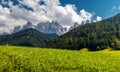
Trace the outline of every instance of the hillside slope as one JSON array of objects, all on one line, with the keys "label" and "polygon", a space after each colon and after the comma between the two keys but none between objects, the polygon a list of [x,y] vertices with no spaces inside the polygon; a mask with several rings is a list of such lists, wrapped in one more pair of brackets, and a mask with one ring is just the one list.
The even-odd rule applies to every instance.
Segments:
[{"label": "hillside slope", "polygon": [[30,28],[25,30],[9,35],[0,36],[0,44],[4,45],[7,44],[12,45],[25,46],[40,46],[44,44],[50,40],[52,38],[48,37],[48,35],[42,33],[34,29]]},{"label": "hillside slope", "polygon": [[50,41],[46,44],[46,47],[58,48],[65,49],[79,50],[83,48],[88,48],[90,50],[100,50],[111,47],[111,48],[116,49],[120,49],[120,40],[119,42],[120,38],[120,14],[119,14],[115,16],[105,20],[98,22],[95,23],[82,25],[78,27],[75,29],[74,29],[58,38],[55,39]]}]

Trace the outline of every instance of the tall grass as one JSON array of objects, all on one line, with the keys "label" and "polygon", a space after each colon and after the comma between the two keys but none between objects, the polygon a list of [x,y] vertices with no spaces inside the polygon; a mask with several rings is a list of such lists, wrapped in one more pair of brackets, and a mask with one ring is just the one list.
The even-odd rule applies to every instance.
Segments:
[{"label": "tall grass", "polygon": [[61,50],[54,49],[30,48],[24,47],[6,46],[0,46],[0,72],[120,72],[120,51],[108,51],[90,52],[79,51]]}]

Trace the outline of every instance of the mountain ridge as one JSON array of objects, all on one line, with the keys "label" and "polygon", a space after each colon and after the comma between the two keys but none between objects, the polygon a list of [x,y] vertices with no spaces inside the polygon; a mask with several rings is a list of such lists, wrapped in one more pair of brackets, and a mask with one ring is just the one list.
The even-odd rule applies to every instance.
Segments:
[{"label": "mountain ridge", "polygon": [[32,28],[38,30],[40,32],[47,34],[54,34],[61,35],[67,32],[67,28],[60,25],[57,21],[47,22],[43,22],[36,24],[38,25],[34,25],[29,21],[24,25],[22,26],[24,27],[20,26],[16,26],[13,31],[13,33],[15,33],[21,31],[25,29]]},{"label": "mountain ridge", "polygon": [[[0,38],[0,44],[3,45],[7,44],[10,45],[25,46],[34,46],[38,47],[44,44],[50,40],[54,38],[54,37],[51,36],[50,38],[50,36],[40,32],[35,29],[31,28],[30,28],[23,30],[16,33],[11,34],[7,35],[1,35]],[[58,35],[54,36],[57,37],[57,36]]]}]

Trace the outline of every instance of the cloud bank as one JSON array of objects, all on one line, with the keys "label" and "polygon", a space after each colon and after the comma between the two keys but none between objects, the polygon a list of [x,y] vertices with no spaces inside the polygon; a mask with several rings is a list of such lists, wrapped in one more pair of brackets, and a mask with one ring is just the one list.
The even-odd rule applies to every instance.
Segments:
[{"label": "cloud bank", "polygon": [[[93,16],[93,14],[88,12],[83,9],[78,12],[77,11],[77,7],[76,9],[75,5],[69,4],[64,5],[66,6],[62,6],[59,0],[16,0],[16,4],[14,1],[10,0],[2,0],[0,4],[0,33],[7,32],[11,32],[15,26],[26,24],[27,21],[31,21],[34,25],[35,24],[42,22],[50,21],[54,20],[61,24],[63,26],[69,27],[70,26],[74,24],[75,23],[82,24],[80,23],[85,22],[87,21],[91,22],[91,20]],[[101,20],[103,18],[98,17],[97,19],[98,19],[97,21]]]}]

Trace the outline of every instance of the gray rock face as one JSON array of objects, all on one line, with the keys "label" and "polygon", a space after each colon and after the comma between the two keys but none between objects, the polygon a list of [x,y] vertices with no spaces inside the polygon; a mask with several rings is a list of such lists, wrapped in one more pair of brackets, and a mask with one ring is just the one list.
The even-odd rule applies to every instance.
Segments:
[{"label": "gray rock face", "polygon": [[46,22],[37,24],[36,29],[41,32],[48,34],[55,33],[59,35],[61,35],[67,32],[67,28],[62,27],[58,22],[54,21],[50,22]]},{"label": "gray rock face", "polygon": [[76,28],[77,27],[81,25],[87,24],[92,22],[88,20],[85,22],[82,21],[81,24],[76,23],[72,25],[69,29],[69,31]]},{"label": "gray rock face", "polygon": [[26,25],[24,25],[22,29],[25,30],[23,29],[31,28],[35,28],[35,24],[34,26],[31,22],[28,21]]},{"label": "gray rock face", "polygon": [[21,26],[16,26],[13,31],[13,33],[15,33],[28,28],[35,28],[35,25],[34,25],[30,22],[28,20],[27,25],[26,23],[23,27]]},{"label": "gray rock face", "polygon": [[32,22],[26,22],[28,23],[23,26],[24,27],[18,26],[16,26],[13,31],[13,33],[15,33],[28,28],[32,28],[36,29],[41,32],[47,34],[54,34],[61,35],[67,32],[67,28],[61,26],[58,22],[54,21],[50,22],[42,22],[37,24],[36,26],[31,23]]},{"label": "gray rock face", "polygon": [[21,26],[16,26],[13,31],[13,33],[19,32],[21,30]]},{"label": "gray rock face", "polygon": [[77,27],[81,25],[77,23],[74,24],[74,25],[69,28],[69,31],[76,28]]}]

